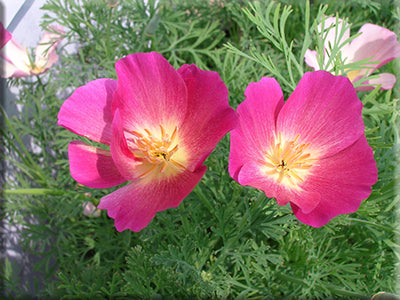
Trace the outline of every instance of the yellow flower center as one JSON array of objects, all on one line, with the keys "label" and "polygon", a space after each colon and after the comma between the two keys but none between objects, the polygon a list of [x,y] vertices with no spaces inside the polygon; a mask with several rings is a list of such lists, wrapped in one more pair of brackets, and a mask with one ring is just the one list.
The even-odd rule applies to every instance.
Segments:
[{"label": "yellow flower center", "polygon": [[137,158],[142,159],[146,169],[139,177],[142,178],[158,168],[160,173],[168,172],[184,171],[185,166],[171,157],[179,150],[176,137],[178,129],[175,127],[171,135],[167,133],[162,125],[160,125],[160,135],[158,136],[153,135],[148,129],[144,129],[145,135],[136,131],[132,131],[135,145],[132,151]]},{"label": "yellow flower center", "polygon": [[359,76],[363,75],[361,74],[361,70],[355,70],[347,72],[347,76],[352,83],[353,81],[353,80]]},{"label": "yellow flower center", "polygon": [[265,155],[267,159],[264,164],[267,168],[266,173],[271,176],[278,182],[293,188],[297,187],[299,183],[303,182],[308,174],[313,162],[314,162],[318,159],[312,158],[311,153],[307,150],[311,143],[301,144],[297,142],[300,136],[299,134],[291,141],[283,141],[281,135],[279,132],[278,137],[270,149]]},{"label": "yellow flower center", "polygon": [[36,74],[40,74],[41,73],[45,70],[44,66],[40,66],[37,64],[33,64],[33,66],[29,66],[31,70],[32,73],[36,75]]}]

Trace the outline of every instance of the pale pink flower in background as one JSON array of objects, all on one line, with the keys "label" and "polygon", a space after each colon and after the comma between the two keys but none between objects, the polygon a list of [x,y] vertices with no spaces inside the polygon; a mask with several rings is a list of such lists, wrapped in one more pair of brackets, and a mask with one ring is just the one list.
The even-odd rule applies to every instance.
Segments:
[{"label": "pale pink flower in background", "polygon": [[239,125],[231,131],[231,147],[229,161],[229,173],[236,181],[245,186],[251,186],[264,191],[267,197],[275,198],[279,205],[290,204],[296,216],[301,222],[319,228],[337,215],[355,212],[363,201],[371,194],[371,187],[377,180],[377,171],[372,149],[368,144],[364,132],[364,126],[361,114],[363,103],[357,98],[356,91],[347,77],[335,76],[325,71],[316,71],[305,74],[288,100],[284,102],[282,91],[275,79],[264,77],[258,82],[250,83],[245,92],[245,99],[238,107]]},{"label": "pale pink flower in background", "polygon": [[[345,65],[361,61],[367,59],[367,63],[363,65],[361,69],[351,70],[346,74],[353,84],[364,77],[372,76],[375,70],[400,56],[400,45],[394,32],[380,26],[368,23],[363,25],[359,31],[360,35],[355,38],[349,43],[345,44],[341,49],[341,58]],[[319,28],[321,35],[327,35],[324,44],[324,69],[331,71],[334,67],[332,64],[328,66],[328,62],[332,48],[335,43],[339,45],[343,44],[350,36],[350,28],[346,28],[342,37],[339,39],[339,35],[342,30],[344,25],[344,20],[331,17],[324,20],[324,29],[320,23]],[[388,73],[380,73],[378,78],[363,80],[362,85],[355,88],[358,90],[373,90],[377,85],[381,85],[380,89],[392,89],[396,81],[396,77],[392,74]],[[305,62],[315,70],[321,70],[318,61],[317,52],[307,49],[305,56]]]},{"label": "pale pink flower in background", "polygon": [[97,208],[93,203],[89,201],[90,202],[84,203],[82,205],[84,209],[83,214],[86,216],[99,217],[101,214],[101,210],[97,209]]},{"label": "pale pink flower in background", "polygon": [[23,48],[19,44],[5,28],[1,22],[0,25],[0,36],[2,37],[0,55],[2,67],[0,76],[4,78],[19,77],[24,77],[34,75],[39,75],[45,72],[57,61],[58,57],[55,51],[57,46],[61,42],[64,32],[62,27],[57,25],[51,26],[51,28],[56,32],[50,32],[46,31],[44,34],[35,50],[35,54],[34,58],[31,57],[27,48]]},{"label": "pale pink flower in background", "polygon": [[68,149],[71,175],[79,183],[92,188],[109,188],[129,181],[128,184],[105,196],[100,200],[99,209],[107,209],[109,216],[115,220],[116,230],[121,231],[127,229],[139,231],[148,225],[157,212],[178,206],[197,184],[205,173],[206,167],[203,163],[222,137],[236,125],[238,118],[228,102],[228,91],[224,83],[216,72],[200,70],[196,65],[184,65],[177,70],[158,52],[132,54],[116,62],[117,79],[99,79],[77,89],[63,104],[58,115],[58,124],[75,133],[107,146],[111,150],[98,148],[79,141],[71,142]]}]

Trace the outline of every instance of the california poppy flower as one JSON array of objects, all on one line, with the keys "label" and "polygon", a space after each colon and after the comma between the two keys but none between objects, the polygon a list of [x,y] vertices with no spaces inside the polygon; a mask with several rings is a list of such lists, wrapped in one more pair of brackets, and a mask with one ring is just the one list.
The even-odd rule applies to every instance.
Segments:
[{"label": "california poppy flower", "polygon": [[53,32],[46,31],[44,34],[35,50],[35,57],[33,58],[29,55],[29,50],[20,46],[18,42],[12,37],[12,34],[5,29],[2,23],[0,23],[0,35],[2,39],[0,46],[0,57],[3,65],[0,73],[2,78],[23,77],[34,75],[39,75],[45,72],[58,60],[58,56],[55,51],[57,46],[61,42],[64,32],[62,27],[56,25],[52,26]]},{"label": "california poppy flower", "polygon": [[58,116],[58,124],[93,141],[109,146],[109,150],[90,146],[80,141],[71,142],[68,149],[71,175],[78,182],[91,188],[108,188],[129,181],[128,184],[105,196],[101,200],[98,208],[107,210],[110,217],[115,219],[115,225],[118,232],[127,229],[138,231],[147,226],[156,213],[171,207],[177,207],[201,179],[206,170],[203,162],[213,150],[221,138],[237,124],[237,117],[233,109],[229,106],[227,88],[216,72],[202,70],[194,65],[184,65],[176,71],[161,54],[153,52],[132,54],[116,62],[117,79],[97,79],[78,89],[63,103]]},{"label": "california poppy flower", "polygon": [[368,197],[371,192],[371,186],[377,181],[377,171],[372,149],[368,144],[364,132],[364,124],[361,116],[362,106],[350,81],[346,77],[336,76],[324,71],[305,73],[298,85],[285,103],[281,89],[275,79],[264,77],[258,82],[250,83],[245,92],[245,99],[238,107],[239,124],[231,133],[231,145],[229,161],[229,173],[239,183],[246,186],[251,186],[264,191],[267,197],[275,198],[279,205],[290,204],[297,218],[304,223],[316,227],[322,226],[337,215],[355,212],[362,201]]},{"label": "california poppy flower", "polygon": [[[365,60],[367,60],[366,64],[361,66],[365,68],[350,70],[347,74],[348,78],[354,83],[360,80],[364,77],[368,77],[377,69],[400,56],[400,45],[394,32],[380,26],[368,23],[363,25],[359,31],[360,35],[354,38],[351,42],[344,45],[341,49],[341,59],[345,65]],[[324,44],[324,68],[334,69],[333,65],[328,66],[328,61],[331,53],[331,49],[335,43],[339,45],[343,44],[350,36],[350,28],[345,29],[342,36],[340,37],[344,24],[343,20],[332,17],[324,19],[323,28],[321,23],[319,29],[322,35],[326,36]],[[376,85],[381,85],[380,88],[385,90],[393,88],[396,78],[393,74],[387,73],[380,73],[378,78],[364,80],[362,84],[355,89],[360,90],[372,90]],[[305,57],[305,62],[316,71],[320,69],[318,62],[317,51],[306,50]]]}]

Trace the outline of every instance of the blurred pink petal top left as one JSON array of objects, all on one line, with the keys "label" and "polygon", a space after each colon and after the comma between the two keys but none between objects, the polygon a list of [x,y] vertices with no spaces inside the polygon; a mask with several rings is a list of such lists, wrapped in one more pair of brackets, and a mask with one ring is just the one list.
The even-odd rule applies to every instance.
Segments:
[{"label": "blurred pink petal top left", "polygon": [[35,51],[35,58],[30,57],[29,50],[20,46],[18,42],[13,37],[11,33],[7,31],[0,22],[0,33],[1,39],[0,48],[0,56],[3,67],[0,73],[0,76],[4,78],[23,77],[34,75],[39,75],[45,72],[57,61],[58,57],[55,51],[56,48],[61,41],[64,31],[61,26],[55,25],[51,27],[52,31],[50,32],[46,31],[39,43]]}]

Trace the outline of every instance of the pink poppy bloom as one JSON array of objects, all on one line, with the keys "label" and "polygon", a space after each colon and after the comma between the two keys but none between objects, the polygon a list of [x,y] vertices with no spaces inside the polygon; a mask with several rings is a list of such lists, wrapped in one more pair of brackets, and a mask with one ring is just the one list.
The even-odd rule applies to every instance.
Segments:
[{"label": "pink poppy bloom", "polygon": [[[372,24],[364,24],[359,31],[360,35],[355,38],[349,43],[345,44],[341,49],[341,58],[345,64],[355,63],[367,59],[370,63],[363,65],[363,69],[352,70],[347,73],[347,77],[354,83],[366,76],[371,75],[375,70],[396,58],[400,56],[400,45],[394,32],[380,26]],[[342,45],[350,36],[350,28],[346,29],[342,37],[338,40],[338,34],[342,31],[343,25],[343,20],[339,19],[336,26],[336,17],[331,17],[324,20],[324,29],[320,23],[319,27],[321,34],[326,30],[326,38],[324,44],[324,50],[325,54],[324,61],[324,69],[328,68],[333,69],[334,65],[328,66],[327,64],[330,54],[330,50],[334,44]],[[396,77],[392,74],[388,73],[380,73],[378,78],[367,80],[355,89],[364,91],[374,89],[376,85],[381,85],[380,89],[391,89],[396,81]],[[307,49],[305,56],[305,62],[316,71],[320,69],[318,63],[317,52]],[[335,43],[335,35],[337,40]]]},{"label": "pink poppy bloom", "polygon": [[371,186],[377,181],[377,171],[372,149],[368,144],[364,132],[364,124],[361,116],[362,106],[350,81],[346,77],[336,76],[324,71],[316,71],[305,74],[288,100],[284,102],[281,88],[275,79],[264,77],[258,82],[250,83],[245,92],[246,99],[238,106],[239,124],[231,133],[231,147],[229,161],[229,173],[236,181],[245,186],[251,186],[264,191],[267,197],[274,197],[279,205],[290,203],[295,215],[301,222],[318,228],[337,215],[355,212],[362,201],[368,197],[371,192]]},{"label": "pink poppy bloom", "polygon": [[100,149],[80,141],[71,142],[68,149],[71,175],[79,183],[92,188],[108,188],[129,181],[128,184],[105,196],[101,200],[98,208],[107,210],[110,217],[115,219],[115,225],[118,232],[127,229],[138,231],[147,226],[156,213],[171,207],[177,207],[201,179],[207,168],[202,164],[215,147],[221,138],[237,124],[237,116],[228,103],[228,90],[216,72],[200,70],[196,65],[184,65],[176,71],[161,54],[153,52],[132,54],[116,62],[117,79],[97,79],[78,89],[63,103],[58,116],[58,124],[75,133],[110,147],[110,150]]},{"label": "pink poppy bloom", "polygon": [[0,34],[3,39],[1,43],[0,56],[3,67],[1,71],[1,77],[5,78],[18,77],[23,77],[45,73],[57,60],[58,56],[55,51],[57,45],[61,42],[64,32],[62,26],[52,26],[52,28],[56,33],[46,31],[35,50],[35,57],[34,59],[30,57],[28,49],[21,47],[18,43],[4,27],[2,23],[0,23]]}]

